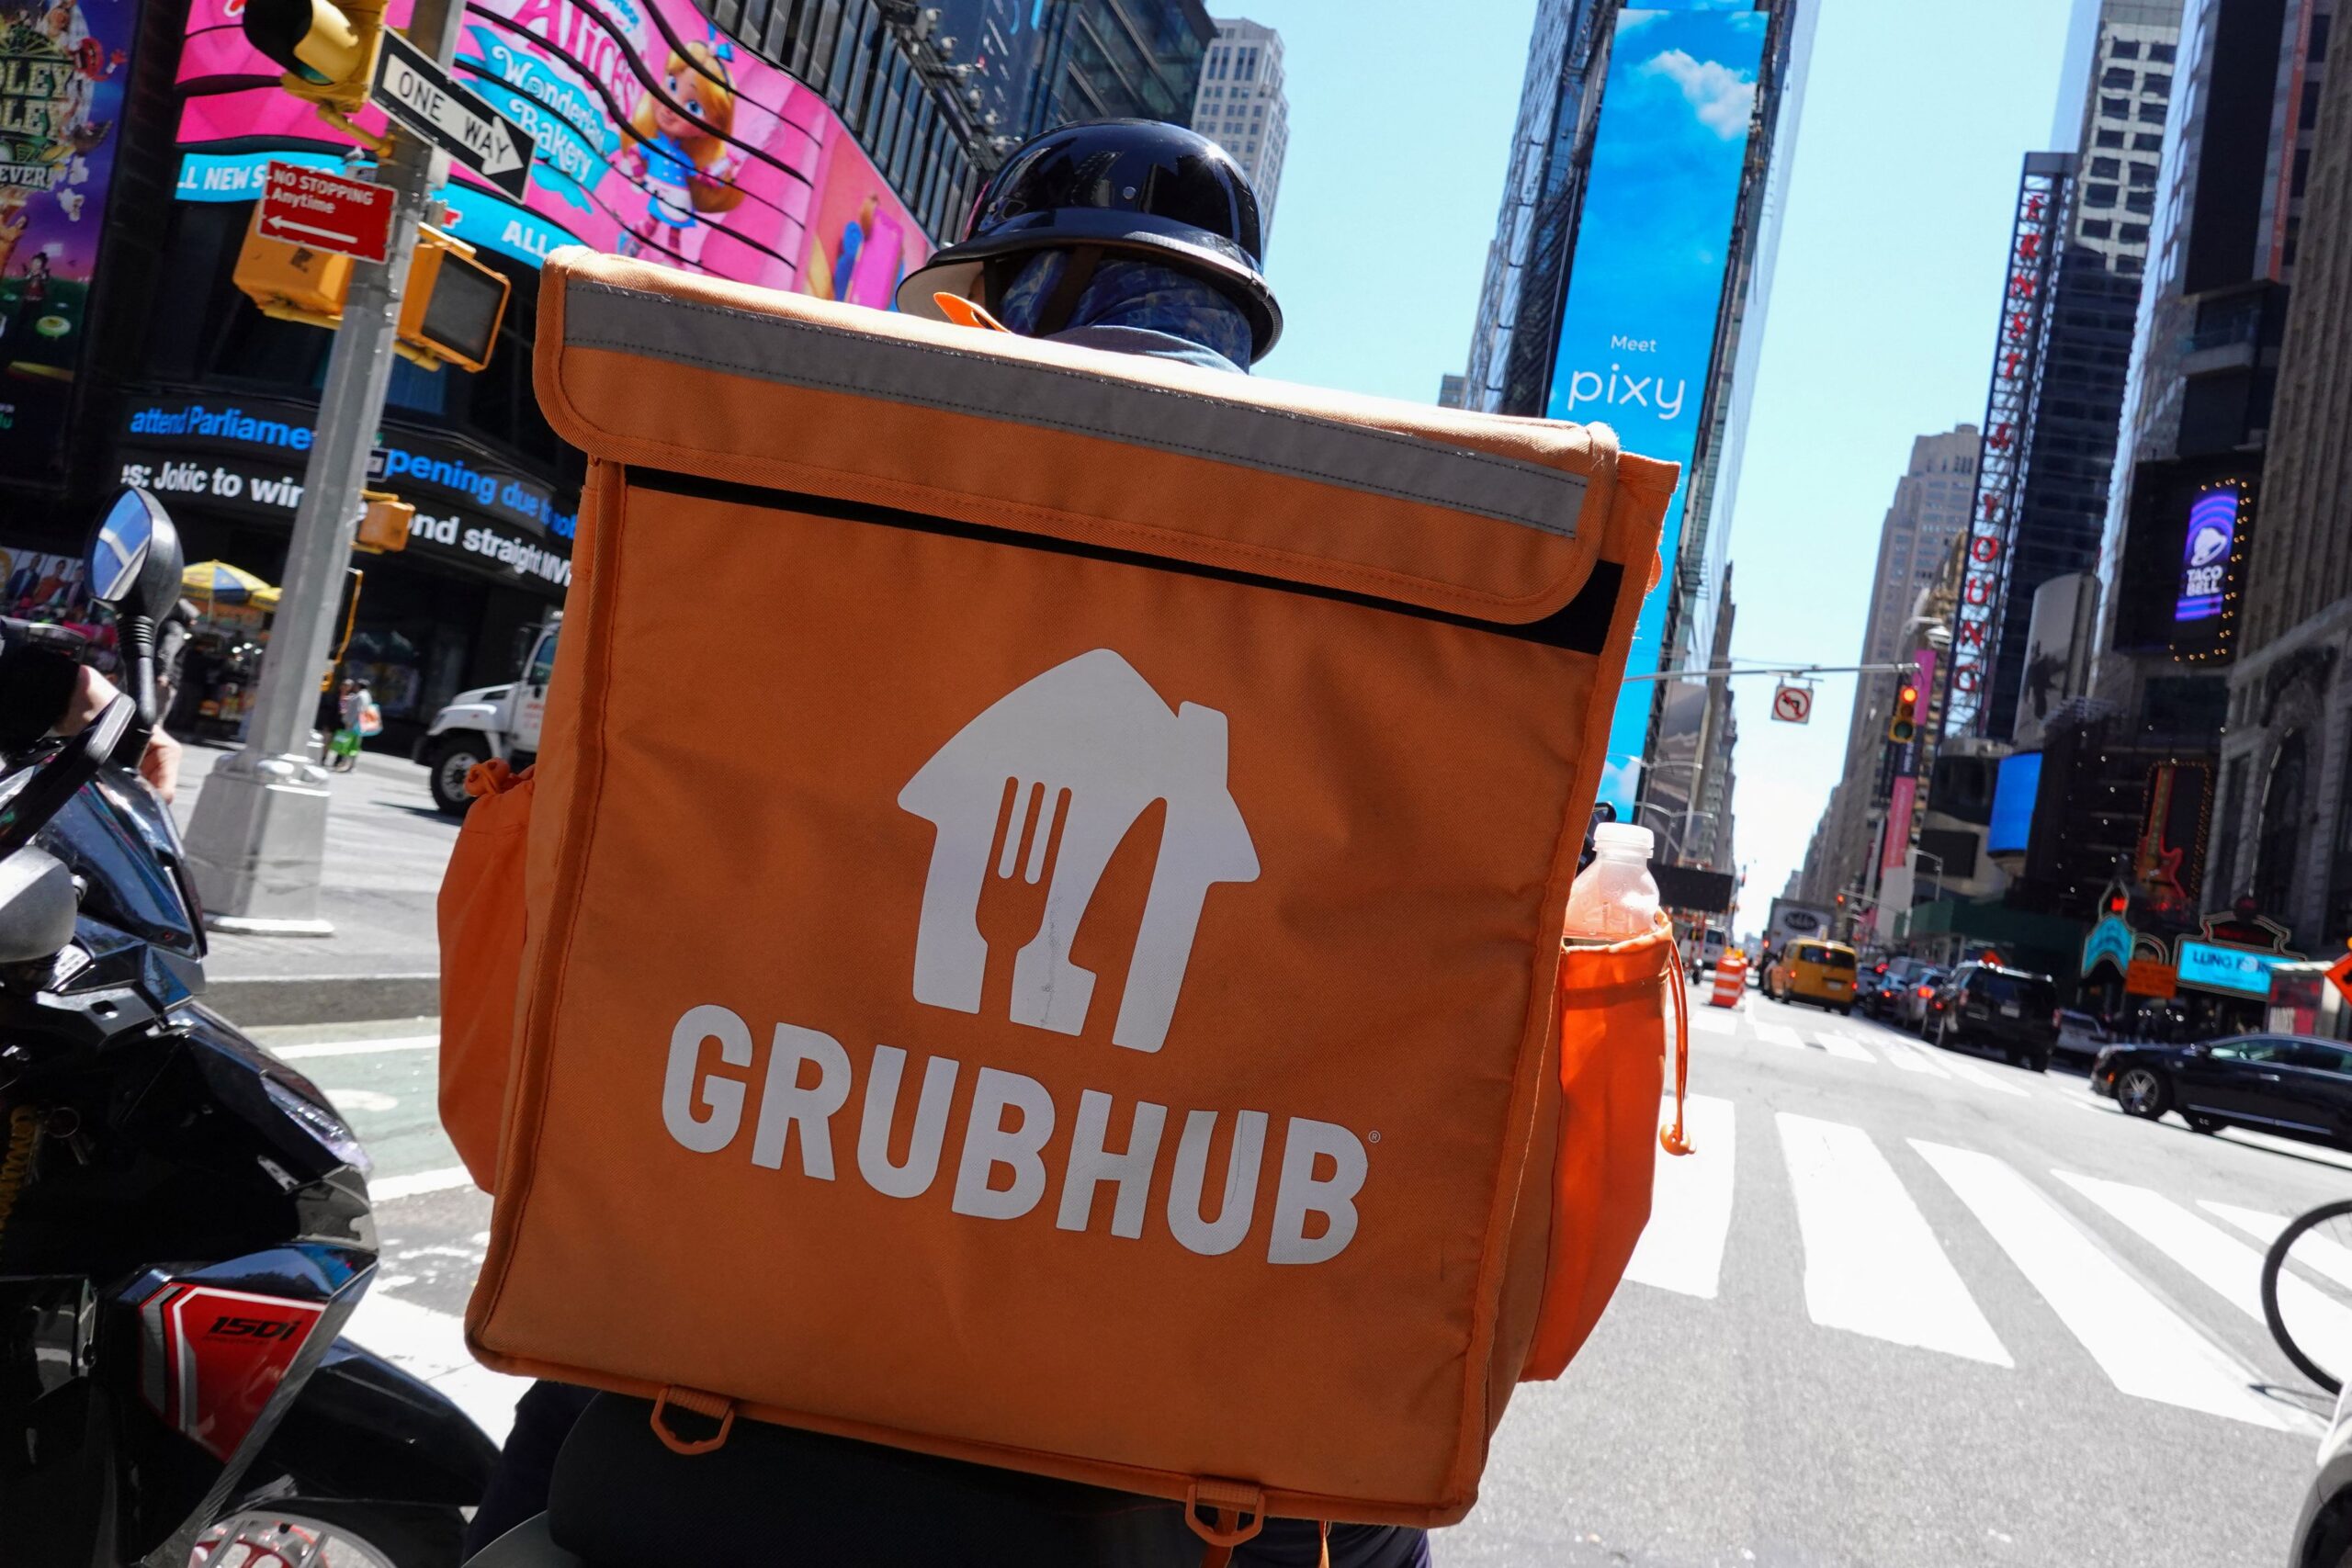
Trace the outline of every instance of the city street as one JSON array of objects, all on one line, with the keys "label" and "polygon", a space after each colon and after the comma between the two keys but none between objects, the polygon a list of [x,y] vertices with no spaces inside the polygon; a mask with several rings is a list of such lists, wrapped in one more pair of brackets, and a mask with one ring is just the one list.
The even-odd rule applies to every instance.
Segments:
[{"label": "city street", "polygon": [[[2063,1068],[2040,1077],[1985,1057],[1940,1052],[1881,1025],[1765,1000],[1752,991],[1736,1012],[1694,1009],[1693,1156],[1665,1165],[1652,1228],[1597,1334],[1559,1383],[1521,1387],[1499,1432],[1478,1510],[1436,1543],[1441,1564],[2275,1564],[2280,1560],[2328,1403],[2278,1354],[2260,1322],[2256,1274],[2267,1224],[2352,1188],[2352,1157],[2235,1131],[2213,1138],[2126,1118]],[[263,1032],[345,1111],[370,1147],[386,1262],[354,1336],[447,1387],[489,1429],[502,1432],[516,1385],[467,1361],[458,1323],[486,1240],[490,1201],[468,1182],[437,1123],[431,1023]]]},{"label": "city street", "polygon": [[1694,1005],[1691,1126],[1698,1153],[1664,1168],[1657,1213],[1629,1276],[1589,1343],[1558,1384],[1521,1388],[1498,1437],[1479,1509],[1438,1546],[1445,1564],[1808,1564],[2259,1565],[2280,1563],[2328,1403],[2276,1352],[2260,1320],[2256,1280],[2265,1224],[2352,1188],[2352,1162],[2327,1151],[2233,1132],[2212,1137],[2126,1118],[2063,1068],[2037,1076],[1990,1058],[1941,1052],[1883,1026],[1750,994],[1735,1014]]}]

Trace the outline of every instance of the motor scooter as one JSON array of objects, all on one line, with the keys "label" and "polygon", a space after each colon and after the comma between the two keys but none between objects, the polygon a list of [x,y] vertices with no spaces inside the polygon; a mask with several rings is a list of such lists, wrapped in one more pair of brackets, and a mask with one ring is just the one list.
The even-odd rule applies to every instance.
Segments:
[{"label": "motor scooter", "polygon": [[489,1438],[437,1390],[338,1337],[374,1276],[379,1257],[363,1149],[323,1093],[203,1005],[204,923],[172,818],[134,769],[155,725],[154,623],[180,593],[177,533],[155,498],[133,489],[106,513],[89,548],[89,589],[118,618],[127,693],[72,739],[43,744],[0,779],[0,1562],[19,1568],[274,1564],[439,1568],[458,1562],[466,1508],[480,1499],[497,1453]]}]

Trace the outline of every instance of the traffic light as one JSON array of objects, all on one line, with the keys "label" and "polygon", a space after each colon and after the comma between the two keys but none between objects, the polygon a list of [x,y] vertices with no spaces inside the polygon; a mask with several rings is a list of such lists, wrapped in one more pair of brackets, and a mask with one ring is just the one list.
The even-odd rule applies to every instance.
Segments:
[{"label": "traffic light", "polygon": [[383,30],[382,0],[246,0],[242,19],[243,32],[253,47],[286,72],[279,85],[288,93],[346,117],[367,105]]},{"label": "traffic light", "polygon": [[277,319],[332,328],[338,324],[356,264],[354,257],[269,238],[258,232],[259,207],[256,203],[254,218],[237,259],[232,280],[266,314]]},{"label": "traffic light", "polygon": [[474,247],[428,226],[420,226],[416,248],[401,309],[397,352],[430,370],[450,363],[470,371],[482,370],[492,355],[511,288],[506,276],[478,260]]},{"label": "traffic light", "polygon": [[354,546],[362,552],[375,554],[405,549],[416,509],[390,492],[363,490],[360,498],[366,502]]},{"label": "traffic light", "polygon": [[1916,682],[1905,681],[1897,692],[1894,705],[1888,723],[1887,735],[1889,740],[1897,744],[1906,744],[1912,741],[1916,734],[1915,711],[1919,696],[1919,689]]},{"label": "traffic light", "polygon": [[[472,372],[483,369],[491,357],[510,291],[508,277],[477,259],[475,247],[422,224],[401,304],[394,350],[428,370],[452,364]],[[272,318],[334,329],[339,325],[356,263],[351,257],[270,238],[260,232],[258,203],[232,275],[235,285]]]}]

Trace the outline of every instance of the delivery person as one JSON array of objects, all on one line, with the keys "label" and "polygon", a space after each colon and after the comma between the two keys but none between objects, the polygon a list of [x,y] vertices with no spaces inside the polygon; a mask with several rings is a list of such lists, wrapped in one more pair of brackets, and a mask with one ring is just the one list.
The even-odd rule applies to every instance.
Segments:
[{"label": "delivery person", "polygon": [[[1282,329],[1282,314],[1259,266],[1263,240],[1256,198],[1245,176],[1220,146],[1189,129],[1145,120],[1110,120],[1067,125],[1025,143],[983,189],[962,242],[939,252],[899,286],[897,306],[906,313],[1113,352],[1175,360],[1239,374],[1272,348]],[[524,1393],[498,1472],[467,1533],[469,1554],[545,1507],[556,1456],[591,1392],[543,1382]],[[1402,1528],[1334,1525],[1329,1542],[1331,1568],[1428,1568],[1426,1533]],[[1274,1519],[1232,1557],[1236,1568],[1316,1568],[1323,1545],[1316,1524]],[[959,1559],[955,1541],[936,1542],[941,1563]]]}]

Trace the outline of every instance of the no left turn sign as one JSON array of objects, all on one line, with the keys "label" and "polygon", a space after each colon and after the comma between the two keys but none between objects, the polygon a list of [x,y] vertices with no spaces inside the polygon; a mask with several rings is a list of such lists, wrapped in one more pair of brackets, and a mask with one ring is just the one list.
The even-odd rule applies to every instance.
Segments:
[{"label": "no left turn sign", "polygon": [[1772,717],[1776,720],[1802,724],[1809,721],[1814,692],[1810,687],[1782,683],[1776,687],[1772,704]]}]

